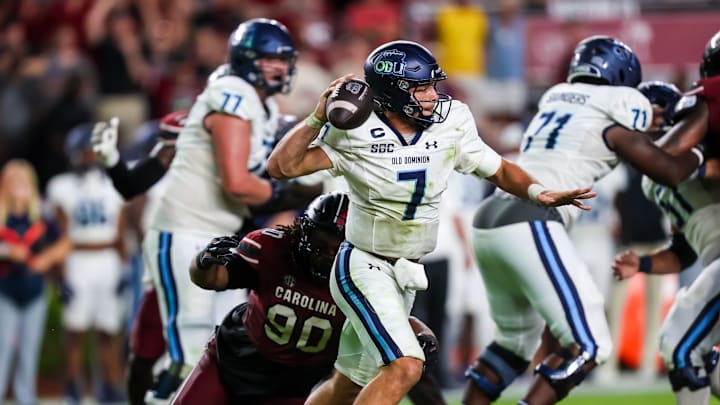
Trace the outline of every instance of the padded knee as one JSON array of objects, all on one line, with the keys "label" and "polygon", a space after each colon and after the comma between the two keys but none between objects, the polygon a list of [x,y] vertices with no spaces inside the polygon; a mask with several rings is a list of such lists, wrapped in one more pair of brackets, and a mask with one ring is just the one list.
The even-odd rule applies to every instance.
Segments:
[{"label": "padded knee", "polygon": [[684,388],[687,388],[693,392],[711,385],[708,376],[699,376],[699,368],[689,365],[684,367],[671,370],[668,375],[673,391],[679,391]]},{"label": "padded knee", "polygon": [[720,398],[720,351],[714,347],[711,352],[706,355],[704,359],[705,361],[705,367],[709,380],[712,393],[715,397]]},{"label": "padded knee", "polygon": [[558,401],[566,397],[570,390],[583,381],[587,373],[585,369],[587,364],[594,364],[594,359],[586,352],[582,352],[576,357],[568,350],[564,348],[556,354],[564,359],[563,363],[555,370],[546,365],[541,363],[535,369],[535,373],[539,375],[548,382],[555,392]]},{"label": "padded knee", "polygon": [[492,382],[474,368],[470,366],[465,373],[465,377],[471,380],[474,385],[490,399],[494,401],[499,397],[502,392],[517,376],[521,374],[527,369],[530,362],[501,347],[496,342],[492,342],[478,359],[478,362],[490,369],[497,377],[499,381],[497,384]]}]

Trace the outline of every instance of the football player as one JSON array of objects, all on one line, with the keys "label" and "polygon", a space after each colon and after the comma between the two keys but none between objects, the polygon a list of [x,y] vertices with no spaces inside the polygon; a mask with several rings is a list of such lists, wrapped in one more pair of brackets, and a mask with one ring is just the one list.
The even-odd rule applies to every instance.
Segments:
[{"label": "football player", "polygon": [[[145,200],[135,202],[141,203],[142,216],[137,226],[143,231],[157,209],[160,197],[164,193],[167,186],[164,175],[168,169],[175,155],[175,142],[187,119],[188,111],[182,110],[165,115],[154,126],[158,128],[153,137],[158,140],[148,157],[138,162],[131,168],[121,159],[117,146],[119,121],[115,117],[107,122],[97,122],[93,128],[92,139],[93,149],[103,163],[116,189],[128,200],[147,192]],[[151,284],[143,291],[136,319],[133,325],[130,341],[131,354],[128,366],[127,386],[130,404],[143,404],[146,392],[154,385],[152,371],[153,366],[166,350],[166,344],[163,334],[163,329],[157,302],[157,292]],[[282,186],[286,192],[278,193],[275,198],[260,206],[249,207],[253,215],[269,214],[288,209],[303,207],[322,191],[322,184],[304,185],[295,182],[289,182],[275,187],[279,190]],[[275,142],[283,136],[296,121],[293,116],[282,115],[278,117],[279,124],[274,136]],[[243,224],[241,235],[257,228],[252,220],[248,219]]]},{"label": "football player", "polygon": [[[660,354],[668,371],[668,377],[678,405],[708,404],[710,394],[720,395],[720,371],[718,365],[720,355],[714,346],[720,343],[720,328],[717,321],[720,311],[720,227],[717,222],[720,217],[720,190],[716,182],[703,178],[703,172],[691,178],[672,188],[661,185],[646,176],[643,180],[643,189],[648,199],[656,203],[669,219],[673,228],[672,240],[668,246],[649,255],[638,256],[634,251],[623,252],[616,257],[613,270],[617,278],[621,280],[632,276],[638,272],[657,274],[677,273],[689,267],[699,258],[703,268],[699,276],[687,287],[679,291],[661,329],[660,336]],[[717,136],[720,132],[720,123],[712,118],[713,112],[717,111],[720,92],[720,31],[707,44],[700,67],[701,77],[698,88],[690,92],[679,103],[674,112],[693,121],[705,115],[705,125],[695,124],[706,128],[706,137]],[[688,127],[689,123],[681,121],[677,126]],[[693,108],[691,112],[683,111],[684,108]]]},{"label": "football player", "polygon": [[330,372],[337,353],[340,333],[345,317],[332,300],[328,280],[333,259],[344,236],[349,199],[346,194],[335,192],[319,196],[292,225],[253,231],[240,240],[236,236],[216,238],[198,255],[190,267],[191,279],[203,288],[218,290],[233,288],[246,288],[250,290],[248,302],[238,306],[230,312],[209,342],[203,357],[180,388],[172,403],[177,404],[214,403],[303,404],[313,386]]},{"label": "football player", "polygon": [[672,127],[660,141],[664,148],[673,153],[680,153],[688,150],[703,140],[708,149],[706,153],[716,158],[720,153],[720,79],[716,76],[720,75],[720,32],[718,32],[706,44],[700,66],[700,78],[691,91],[687,92],[679,102],[674,115],[678,123]]},{"label": "football player", "polygon": [[[463,400],[468,405],[487,404],[496,400],[507,386],[527,368],[540,340],[545,324],[562,347],[549,355],[535,368],[535,378],[520,404],[551,404],[561,400],[594,368],[609,357],[612,345],[604,310],[604,301],[589,272],[566,233],[581,212],[570,207],[548,208],[517,199],[500,189],[480,205],[473,221],[473,244],[481,273],[486,284],[492,316],[497,326],[495,339],[465,373],[468,379]],[[582,40],[576,47],[569,68],[567,83],[558,84],[546,91],[539,101],[539,110],[525,131],[517,164],[550,188],[571,188],[591,184],[608,174],[622,159],[664,185],[676,185],[689,176],[703,161],[703,154],[696,149],[674,157],[656,147],[645,133],[653,118],[653,110],[647,98],[636,89],[641,79],[641,65],[631,49],[612,37],[594,36]]]},{"label": "football player", "polygon": [[466,105],[438,92],[436,85],[446,77],[433,55],[422,45],[408,41],[393,41],[380,46],[369,55],[364,66],[365,79],[373,90],[375,110],[364,123],[355,129],[341,130],[327,123],[325,104],[329,93],[352,76],[347,75],[333,81],[319,99],[316,110],[279,142],[268,160],[268,171],[274,178],[290,178],[325,169],[336,175],[344,176],[351,190],[346,240],[341,246],[329,281],[333,298],[347,318],[341,339],[334,377],[316,391],[307,403],[341,403],[345,387],[356,384],[364,387],[356,399],[357,403],[396,404],[421,377],[425,356],[407,320],[416,291],[427,288],[425,270],[416,260],[434,249],[437,240],[438,205],[452,170],[485,178],[523,199],[531,199],[545,206],[569,204],[585,209],[580,200],[594,196],[588,187],[559,192],[546,189],[516,165],[503,159],[480,139],[471,113]]},{"label": "football player", "polygon": [[63,323],[68,333],[66,349],[67,363],[66,399],[68,403],[79,403],[83,391],[80,386],[82,365],[82,350],[84,337],[88,331],[95,329],[99,338],[99,352],[103,383],[100,400],[117,400],[122,398],[118,387],[122,377],[118,356],[120,352],[116,335],[120,331],[122,318],[121,299],[116,292],[121,279],[122,261],[125,255],[123,240],[124,222],[123,199],[115,190],[111,181],[96,163],[90,143],[92,124],[86,123],[75,127],[67,135],[65,148],[73,167],[72,171],[54,176],[47,185],[47,200],[55,209],[60,226],[73,243],[73,249],[65,262],[65,282],[70,293],[63,307]]},{"label": "football player", "polygon": [[327,283],[331,263],[343,238],[349,197],[338,192],[319,196],[292,225],[256,230],[239,239],[235,236],[216,238],[197,256],[190,266],[190,278],[200,287],[217,291],[247,287],[249,291],[248,302],[235,307],[225,318],[208,344],[203,357],[179,390],[172,403],[176,404],[221,403],[302,403],[312,387],[331,370],[344,317],[332,300]]},{"label": "football player", "polygon": [[[266,19],[251,19],[239,25],[230,37],[228,49],[229,63],[217,68],[192,107],[175,144],[176,154],[167,173],[167,186],[143,242],[143,259],[156,287],[171,362],[157,386],[155,398],[167,398],[200,358],[214,326],[238,301],[237,291],[217,292],[201,289],[192,283],[186,270],[193,257],[212,237],[231,234],[241,228],[249,213],[248,205],[261,205],[279,194],[280,189],[261,177],[270,145],[277,128],[279,112],[273,94],[289,92],[297,52],[287,29],[277,21]],[[230,293],[224,298],[220,295]]]}]

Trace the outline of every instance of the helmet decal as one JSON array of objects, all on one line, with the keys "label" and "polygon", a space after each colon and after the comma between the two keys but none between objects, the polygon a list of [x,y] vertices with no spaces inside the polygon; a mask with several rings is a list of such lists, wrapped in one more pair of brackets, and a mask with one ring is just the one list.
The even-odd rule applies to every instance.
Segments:
[{"label": "helmet decal", "polygon": [[391,49],[382,52],[374,64],[373,67],[376,73],[381,74],[390,74],[401,77],[404,75],[405,67],[405,62],[406,53],[395,49]]}]

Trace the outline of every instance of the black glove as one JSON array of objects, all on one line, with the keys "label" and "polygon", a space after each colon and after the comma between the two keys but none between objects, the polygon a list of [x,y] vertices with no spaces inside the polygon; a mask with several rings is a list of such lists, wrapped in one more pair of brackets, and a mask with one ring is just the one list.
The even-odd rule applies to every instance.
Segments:
[{"label": "black glove", "polygon": [[237,255],[230,250],[239,246],[240,239],[235,235],[214,238],[196,257],[196,264],[199,269],[205,270],[209,269],[212,265],[226,265]]},{"label": "black glove", "polygon": [[438,341],[436,337],[432,335],[420,333],[416,335],[418,342],[424,353],[425,357],[425,367],[435,364],[438,360],[438,351],[439,353]]}]

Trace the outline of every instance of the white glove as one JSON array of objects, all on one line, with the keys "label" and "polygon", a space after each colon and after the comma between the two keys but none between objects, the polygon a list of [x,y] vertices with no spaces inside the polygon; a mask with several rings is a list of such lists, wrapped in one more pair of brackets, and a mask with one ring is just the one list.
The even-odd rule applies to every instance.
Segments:
[{"label": "white glove", "polygon": [[107,122],[101,121],[96,123],[93,128],[91,138],[92,149],[96,153],[103,163],[104,166],[108,168],[114,167],[118,163],[120,156],[117,148],[119,119],[117,117],[113,117]]}]

